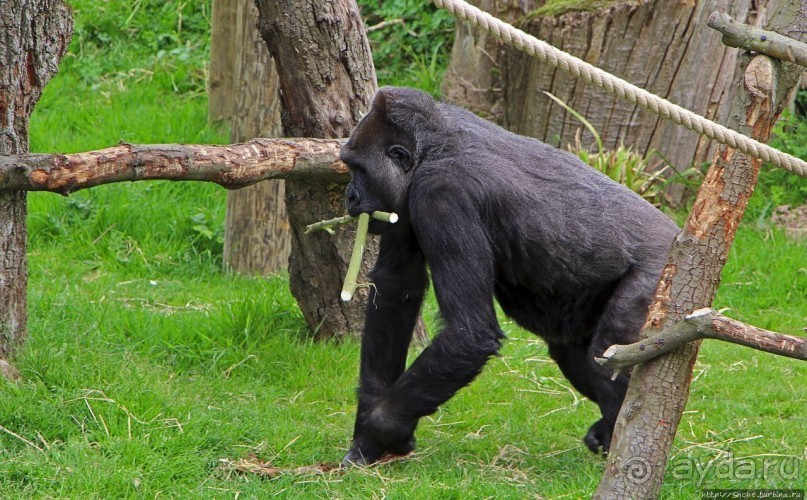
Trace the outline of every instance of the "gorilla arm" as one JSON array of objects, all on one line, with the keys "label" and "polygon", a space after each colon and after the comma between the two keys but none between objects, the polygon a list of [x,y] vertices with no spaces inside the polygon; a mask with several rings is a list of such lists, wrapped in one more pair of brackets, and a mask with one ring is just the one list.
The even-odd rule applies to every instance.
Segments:
[{"label": "gorilla arm", "polygon": [[410,443],[419,418],[430,414],[478,375],[489,357],[497,354],[503,335],[497,323],[493,301],[494,273],[492,251],[477,210],[463,203],[463,197],[441,191],[437,198],[429,199],[427,214],[413,209],[412,220],[419,243],[429,263],[433,282],[444,325],[440,333],[380,400],[368,416],[367,425],[374,442],[385,450],[395,452]]},{"label": "gorilla arm", "polygon": [[[410,229],[409,231],[395,231],[382,236],[379,255],[375,267],[369,276],[373,283],[370,289],[365,326],[362,337],[358,411],[355,423],[352,448],[343,459],[343,465],[373,463],[386,451],[371,439],[366,422],[369,414],[405,370],[407,351],[410,344],[414,327],[428,284],[425,260]],[[399,454],[411,451],[412,445],[409,450],[399,449]]]}]

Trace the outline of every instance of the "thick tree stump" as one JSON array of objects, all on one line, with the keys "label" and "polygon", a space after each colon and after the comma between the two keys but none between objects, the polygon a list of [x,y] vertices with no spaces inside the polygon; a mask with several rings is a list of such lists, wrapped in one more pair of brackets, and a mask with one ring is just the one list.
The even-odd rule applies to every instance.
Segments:
[{"label": "thick tree stump", "polygon": [[[522,23],[519,27],[539,38],[590,63],[686,108],[725,124],[735,91],[734,85],[738,51],[723,46],[719,35],[705,25],[709,14],[715,10],[725,10],[739,21],[752,24],[764,22],[764,11],[750,11],[754,5],[761,9],[776,0],[678,0],[672,1],[643,0],[617,3],[609,7],[591,12],[570,12],[558,16],[534,17]],[[588,84],[514,49],[508,49],[504,69],[505,125],[515,132],[535,137],[564,148],[574,142],[576,132],[583,127],[576,119],[544,95],[544,90],[554,94],[588,119],[601,136],[605,149],[613,149],[624,143],[644,154],[656,149],[679,170],[708,161],[714,146],[711,141]],[[583,128],[583,146],[594,146],[593,137]]]},{"label": "thick tree stump", "polygon": [[[60,0],[7,0],[0,3],[0,97],[0,156],[27,152],[29,117],[45,85],[58,70],[58,65],[67,48],[73,31],[72,19],[68,7]],[[0,192],[0,359],[8,357],[25,338],[27,323],[26,192]],[[12,372],[9,367],[2,372]]]},{"label": "thick tree stump", "polygon": [[[377,86],[371,52],[355,0],[335,0],[328,2],[258,0],[260,31],[277,66],[281,91],[283,129],[287,136],[330,138],[347,137],[369,107]],[[292,237],[292,248],[289,263],[290,287],[309,326],[318,338],[328,338],[360,333],[363,328],[368,292],[361,287],[354,300],[342,302],[339,297],[349,263],[356,227],[344,228],[332,235],[324,233],[305,235],[305,225],[344,215],[344,184],[320,182],[301,182],[288,180],[286,184],[286,197]],[[365,270],[375,261],[378,251],[377,238],[368,238],[365,248]],[[420,318],[414,336],[423,343],[426,331]]]},{"label": "thick tree stump", "polygon": [[[286,136],[329,138],[347,137],[353,127],[368,109],[376,87],[375,73],[368,41],[354,0],[338,0],[326,3],[297,0],[278,2],[271,0],[258,0],[260,14],[259,29],[277,66],[281,91],[283,129]],[[344,213],[344,185],[331,183],[286,181],[286,197],[291,229],[292,248],[289,263],[290,287],[310,328],[319,339],[362,332],[365,300],[343,302],[339,299],[342,281],[347,269],[356,227],[340,230],[333,235],[323,234],[303,235],[305,226],[317,221],[336,217]],[[377,253],[377,241],[368,241],[367,254],[373,258]]]}]

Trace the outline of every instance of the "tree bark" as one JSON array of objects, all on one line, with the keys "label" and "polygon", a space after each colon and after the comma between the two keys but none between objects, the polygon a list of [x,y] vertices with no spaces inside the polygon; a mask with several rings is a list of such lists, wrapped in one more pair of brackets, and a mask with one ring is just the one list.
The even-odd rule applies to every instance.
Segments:
[{"label": "tree bark", "polygon": [[213,0],[211,14],[211,33],[208,99],[208,119],[211,124],[228,124],[233,114],[233,101],[232,93],[234,86],[234,62],[236,58],[236,35],[238,0]]},{"label": "tree bark", "polygon": [[[284,196],[284,180],[273,180],[259,183],[227,194],[227,204],[224,245],[224,263],[231,269],[239,273],[268,275],[280,272],[287,268],[290,249],[289,225]],[[234,143],[241,142],[257,137],[281,137],[282,133],[280,117],[279,84],[274,63],[257,28],[258,12],[254,2],[238,2],[234,22],[234,57],[226,62],[232,69],[232,86],[228,89],[232,108],[230,141]]]},{"label": "tree bark", "polygon": [[[370,49],[355,0],[335,0],[327,3],[308,0],[257,0],[260,14],[259,28],[275,60],[280,78],[283,127],[286,135],[323,138],[346,137],[368,109],[377,86]],[[297,300],[309,326],[318,338],[338,337],[362,332],[367,295],[365,288],[359,291],[359,300],[344,302],[339,301],[342,277],[346,274],[356,228],[349,228],[332,235],[322,232],[304,236],[304,226],[316,221],[333,218],[344,213],[344,184],[334,183],[287,181],[286,196],[292,235],[292,247],[289,270],[291,291]],[[377,239],[367,241],[363,269],[368,269],[378,255]],[[416,335],[422,337],[423,327],[420,321]]]},{"label": "tree bark", "polygon": [[[614,2],[613,6],[590,12],[570,12],[559,16],[533,17],[519,27],[565,51],[690,110],[722,123],[727,119],[735,89],[733,85],[737,60],[737,51],[723,46],[718,36],[706,26],[706,17],[714,10],[725,10],[742,22],[762,23],[765,6],[776,0],[713,0],[664,2],[660,0],[642,0],[638,2]],[[650,113],[640,112],[640,108],[510,48],[507,52],[504,71],[505,125],[513,131],[538,138],[561,147],[574,143],[578,129],[582,129],[582,145],[594,145],[594,138],[576,119],[543,94],[549,91],[588,119],[601,136],[605,149],[615,149],[623,142],[645,155],[656,149],[678,170],[707,161],[713,149],[713,142]]]},{"label": "tree bark", "polygon": [[247,143],[222,146],[175,144],[165,145],[138,145],[122,144],[101,150],[70,154],[32,154],[0,156],[0,194],[12,191],[47,191],[66,195],[79,190],[110,183],[145,180],[204,181],[216,183],[228,189],[238,189],[264,180],[293,178],[310,182],[336,182],[349,180],[348,168],[337,158],[343,140],[302,139],[255,139]]},{"label": "tree bark", "polygon": [[[0,108],[0,155],[26,153],[28,149],[28,133],[29,117],[45,85],[58,70],[58,65],[68,46],[73,28],[69,8],[59,0],[8,0],[0,3]],[[26,238],[26,192],[0,192],[0,300],[0,359],[9,357],[25,338],[27,325],[26,297],[27,281]]]},{"label": "tree bark", "polygon": [[[721,145],[715,155],[714,160],[681,233],[674,242],[648,315],[641,337],[648,338],[682,320],[691,311],[710,306],[720,280],[720,274],[748,201],[753,191],[761,162]],[[694,342],[634,369],[626,398],[617,421],[610,453],[603,477],[594,498],[658,498],[670,448],[688,397],[692,369],[700,343]],[[728,125],[762,142],[767,142],[771,129],[799,78],[800,70],[796,67],[761,55],[742,65],[744,92],[739,92],[734,100]],[[807,30],[807,6],[784,0],[772,23],[774,30],[799,40]]]},{"label": "tree bark", "polygon": [[[490,34],[475,27],[467,21],[458,21],[455,26],[455,34],[450,61],[443,78],[442,93],[446,100],[491,120],[502,123],[503,119],[503,88],[501,62],[504,57],[505,45]],[[514,23],[529,12],[543,4],[544,0],[469,0],[471,4],[506,22]]]}]

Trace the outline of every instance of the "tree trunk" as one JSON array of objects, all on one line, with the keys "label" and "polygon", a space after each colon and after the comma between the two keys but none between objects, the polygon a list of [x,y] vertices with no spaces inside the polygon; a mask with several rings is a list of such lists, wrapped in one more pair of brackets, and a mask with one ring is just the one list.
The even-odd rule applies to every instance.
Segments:
[{"label": "tree trunk", "polygon": [[[755,184],[761,162],[722,145],[715,154],[714,160],[682,231],[673,244],[642,334],[646,339],[682,320],[694,310],[710,306],[719,284],[721,271]],[[627,395],[617,422],[608,462],[594,498],[658,498],[671,446],[687,400],[693,366],[700,342],[694,342],[634,369]],[[729,126],[762,142],[767,142],[772,127],[801,75],[798,67],[772,60],[766,56],[758,56],[749,63],[745,62],[742,82],[746,91],[737,93],[730,114]],[[783,1],[772,22],[774,31],[799,39],[807,32],[807,8],[792,1]]]},{"label": "tree trunk", "polygon": [[[501,62],[503,58],[505,45],[490,34],[478,29],[466,21],[458,21],[455,26],[455,35],[450,62],[443,78],[442,92],[445,99],[488,119],[501,123],[503,119],[503,100]],[[543,4],[544,0],[469,0],[470,3],[498,18],[511,23]]]},{"label": "tree trunk", "polygon": [[[259,28],[277,66],[280,79],[283,129],[287,136],[330,138],[347,137],[362,115],[368,110],[377,85],[369,46],[355,0],[335,0],[331,2],[317,2],[309,0],[257,0],[260,16]],[[286,196],[292,236],[292,249],[289,264],[290,288],[316,338],[328,338],[362,331],[367,293],[360,289],[360,300],[340,302],[341,283],[347,269],[356,228],[347,228],[330,235],[324,232],[308,235],[303,234],[305,225],[344,214],[344,185],[339,183],[305,182],[287,181]],[[377,252],[377,242],[368,240],[366,259],[373,263]]]},{"label": "tree trunk", "polygon": [[[290,248],[289,224],[286,211],[284,181],[276,180],[264,182],[227,194],[227,213],[225,226],[224,261],[229,268],[240,273],[268,275],[287,270]],[[233,114],[231,118],[231,142],[241,142],[257,137],[282,137],[280,114],[279,83],[274,63],[257,28],[258,12],[254,2],[239,2],[236,18],[236,56],[234,60],[234,79],[231,91],[233,99]]]},{"label": "tree trunk", "polygon": [[[28,133],[29,117],[45,85],[57,71],[59,62],[66,50],[72,35],[72,18],[66,5],[59,0],[8,0],[0,3],[0,115],[0,155],[24,153],[28,151]],[[0,300],[0,358],[9,357],[25,338],[27,323],[26,298],[27,287],[26,230],[26,192],[0,192]]]},{"label": "tree trunk", "polygon": [[[570,12],[557,16],[533,17],[519,26],[524,30],[571,54],[688,109],[725,124],[735,91],[734,85],[738,51],[722,46],[719,34],[707,28],[706,18],[714,10],[724,10],[741,22],[764,23],[764,7],[776,0],[677,0],[670,2],[660,0],[615,1],[613,6],[590,12]],[[618,98],[514,49],[508,49],[504,73],[505,125],[517,133],[532,136],[561,147],[573,144],[578,129],[583,129],[583,146],[592,146],[595,140],[576,119],[542,93],[549,91],[588,119],[601,136],[605,149],[615,149],[623,142],[645,155],[656,149],[678,170],[708,161],[714,145],[711,141]]]}]

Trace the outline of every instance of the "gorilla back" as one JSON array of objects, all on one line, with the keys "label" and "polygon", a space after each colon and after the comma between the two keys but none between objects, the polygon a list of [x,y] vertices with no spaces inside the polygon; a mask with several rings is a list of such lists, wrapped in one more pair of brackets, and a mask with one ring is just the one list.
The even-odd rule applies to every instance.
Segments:
[{"label": "gorilla back", "polygon": [[[497,354],[502,337],[493,306],[494,296],[506,314],[548,343],[550,355],[577,390],[599,405],[603,417],[592,425],[583,440],[592,451],[607,452],[616,417],[625,395],[629,374],[615,380],[592,359],[612,344],[636,341],[671,243],[678,230],[673,222],[641,197],[584,164],[578,158],[533,139],[515,135],[464,110],[437,102],[419,90],[385,87],[377,93],[370,111],[355,129],[340,155],[353,174],[345,196],[350,215],[379,210],[398,212],[401,220],[395,226],[373,221],[370,231],[383,234],[378,260],[370,276],[376,286],[371,291],[362,342],[358,409],[352,446],[345,463],[372,463],[385,453],[405,454],[414,448],[414,431],[420,417],[430,414],[479,373],[490,356]],[[444,325],[431,345],[405,370],[407,349],[428,282],[428,264]]]}]

